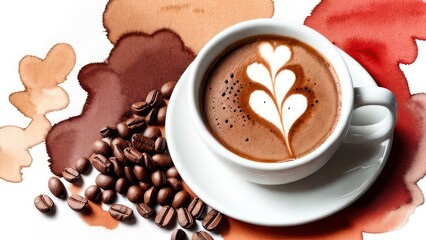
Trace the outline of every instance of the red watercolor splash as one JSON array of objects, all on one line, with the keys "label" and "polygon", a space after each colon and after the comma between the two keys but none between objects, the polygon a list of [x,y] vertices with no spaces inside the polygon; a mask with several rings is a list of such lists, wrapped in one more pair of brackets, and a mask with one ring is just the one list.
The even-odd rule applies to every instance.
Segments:
[{"label": "red watercolor splash", "polygon": [[51,171],[56,175],[61,176],[61,171],[66,167],[71,167],[78,158],[83,156],[90,157],[92,143],[99,138],[99,130],[106,125],[113,126],[125,119],[123,115],[130,110],[130,105],[135,102],[143,100],[150,90],[161,87],[165,82],[178,80],[186,68],[194,60],[194,54],[184,46],[179,36],[173,32],[166,30],[160,30],[151,35],[136,33],[125,35],[117,42],[106,62],[89,64],[83,67],[80,71],[78,77],[81,87],[89,93],[81,115],[61,122],[53,126],[46,139],[46,146],[49,157]]}]

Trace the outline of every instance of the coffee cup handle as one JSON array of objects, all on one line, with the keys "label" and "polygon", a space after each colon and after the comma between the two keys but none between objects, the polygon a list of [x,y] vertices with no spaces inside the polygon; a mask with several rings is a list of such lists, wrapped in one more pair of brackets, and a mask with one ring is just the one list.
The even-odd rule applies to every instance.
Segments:
[{"label": "coffee cup handle", "polygon": [[386,138],[392,133],[396,124],[397,116],[397,102],[393,93],[386,88],[378,87],[356,87],[354,90],[354,110],[364,106],[380,106],[386,108],[386,114],[373,123],[363,123],[363,121],[354,121],[354,117],[352,117],[347,134],[344,140],[345,143],[361,143],[384,140]]}]

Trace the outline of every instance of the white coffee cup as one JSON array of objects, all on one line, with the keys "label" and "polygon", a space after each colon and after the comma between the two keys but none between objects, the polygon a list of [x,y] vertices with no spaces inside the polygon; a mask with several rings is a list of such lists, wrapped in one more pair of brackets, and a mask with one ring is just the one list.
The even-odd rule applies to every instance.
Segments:
[{"label": "white coffee cup", "polygon": [[[255,183],[272,185],[288,183],[307,177],[321,168],[329,160],[344,141],[353,143],[383,140],[392,133],[395,126],[397,115],[397,103],[393,93],[384,88],[374,86],[354,88],[352,80],[346,63],[336,47],[327,39],[319,33],[308,27],[291,21],[271,18],[273,19],[257,19],[239,23],[224,30],[211,39],[200,52],[192,64],[189,75],[189,83],[188,101],[190,112],[193,123],[200,137],[215,157],[223,161],[234,173],[247,180]],[[308,154],[291,161],[268,163],[249,160],[234,153],[222,145],[211,133],[205,121],[202,107],[203,91],[203,81],[207,71],[225,50],[236,43],[257,35],[270,35],[290,37],[305,43],[312,47],[324,56],[333,67],[339,80],[341,93],[341,111],[334,130],[326,140],[317,148]],[[388,112],[377,124],[358,126],[350,125],[353,109],[368,105],[379,105],[385,107]]]}]

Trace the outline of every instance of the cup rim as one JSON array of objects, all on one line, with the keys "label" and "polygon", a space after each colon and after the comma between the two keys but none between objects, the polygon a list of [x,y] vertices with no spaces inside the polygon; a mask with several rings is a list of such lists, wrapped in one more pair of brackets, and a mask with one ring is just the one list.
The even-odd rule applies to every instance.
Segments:
[{"label": "cup rim", "polygon": [[[325,37],[315,30],[299,23],[283,19],[263,18],[241,22],[227,28],[210,39],[201,50],[191,65],[189,76],[189,82],[188,101],[191,118],[196,130],[206,145],[220,157],[235,164],[251,169],[265,171],[280,171],[284,169],[290,169],[299,167],[317,159],[322,155],[336,142],[341,143],[348,127],[352,109],[354,95],[352,82],[349,70],[342,56],[334,45]],[[234,42],[254,36],[261,35],[267,35],[268,33],[259,33],[259,29],[268,27],[279,28],[284,28],[290,32],[299,32],[300,36],[272,33],[273,35],[282,36],[286,36],[297,39],[309,45],[315,49],[320,53],[330,62],[337,76],[340,86],[341,103],[340,116],[332,132],[323,143],[312,151],[299,158],[288,161],[261,162],[242,157],[223,146],[213,135],[205,122],[201,106],[201,100],[204,76],[207,70],[200,70],[203,60],[216,51],[222,52],[230,46],[222,43],[230,37],[236,36]],[[240,33],[248,33],[248,35],[241,37]],[[221,57],[217,55],[212,58],[214,60]],[[327,56],[324,56],[324,51],[327,51]],[[312,41],[318,43],[313,46]],[[317,45],[323,47],[318,49]]]}]

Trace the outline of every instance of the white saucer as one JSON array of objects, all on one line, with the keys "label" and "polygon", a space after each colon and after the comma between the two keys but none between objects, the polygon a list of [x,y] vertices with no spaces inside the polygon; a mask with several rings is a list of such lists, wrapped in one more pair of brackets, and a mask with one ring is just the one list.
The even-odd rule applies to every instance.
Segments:
[{"label": "white saucer", "polygon": [[[193,192],[210,206],[230,217],[253,224],[269,226],[288,226],[308,223],[328,216],[344,208],[356,200],[370,187],[382,170],[391,149],[392,135],[382,143],[358,144],[343,144],[332,159],[320,170],[307,178],[290,184],[275,186],[269,186],[259,185],[245,181],[232,174],[219,159],[215,159],[198,136],[192,124],[187,105],[187,79],[189,67],[182,76],[176,87],[169,103],[166,124],[166,130],[169,149],[175,165],[183,179]],[[355,86],[376,86],[375,82],[365,69],[347,54],[343,53],[345,59],[349,65]],[[373,107],[365,107],[354,112],[353,122],[374,122],[381,109]]]}]

